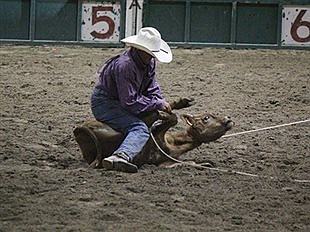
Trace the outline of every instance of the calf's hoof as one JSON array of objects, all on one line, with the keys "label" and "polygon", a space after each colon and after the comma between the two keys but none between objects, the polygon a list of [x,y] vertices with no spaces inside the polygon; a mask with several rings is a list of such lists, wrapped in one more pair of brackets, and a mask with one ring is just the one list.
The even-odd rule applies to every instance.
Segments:
[{"label": "calf's hoof", "polygon": [[90,165],[89,163],[89,168],[92,169],[97,169],[102,168],[102,161],[100,161],[97,159],[95,159]]}]

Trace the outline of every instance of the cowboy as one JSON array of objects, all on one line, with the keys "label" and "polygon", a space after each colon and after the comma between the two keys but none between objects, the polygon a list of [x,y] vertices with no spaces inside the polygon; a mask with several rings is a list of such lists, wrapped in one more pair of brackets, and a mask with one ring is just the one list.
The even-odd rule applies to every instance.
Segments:
[{"label": "cowboy", "polygon": [[123,141],[116,151],[109,157],[104,159],[102,162],[103,167],[108,170],[114,170],[133,173],[138,171],[137,166],[132,163],[133,158],[141,151],[149,138],[149,131],[147,126],[138,116],[142,113],[156,110],[160,110],[171,113],[171,106],[165,101],[155,77],[156,60],[163,63],[168,63],[172,61],[172,55],[171,50],[167,43],[161,39],[161,34],[154,28],[150,27],[146,27],[139,30],[137,35],[127,37],[121,40],[130,48],[125,52],[110,59],[104,65],[98,72],[98,80],[91,97],[91,106],[92,112],[96,120],[104,122],[117,131],[121,132],[125,137]]}]

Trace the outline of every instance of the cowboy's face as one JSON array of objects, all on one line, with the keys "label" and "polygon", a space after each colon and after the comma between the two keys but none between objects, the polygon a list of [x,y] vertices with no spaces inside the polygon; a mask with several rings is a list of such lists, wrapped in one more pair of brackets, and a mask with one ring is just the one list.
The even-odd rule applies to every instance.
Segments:
[{"label": "cowboy's face", "polygon": [[146,52],[142,50],[137,49],[138,53],[141,58],[143,62],[143,63],[148,64],[153,57],[153,56]]}]

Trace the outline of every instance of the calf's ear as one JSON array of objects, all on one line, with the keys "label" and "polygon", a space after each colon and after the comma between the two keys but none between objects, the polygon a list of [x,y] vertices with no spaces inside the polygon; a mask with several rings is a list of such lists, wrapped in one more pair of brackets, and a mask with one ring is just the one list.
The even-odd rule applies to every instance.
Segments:
[{"label": "calf's ear", "polygon": [[190,126],[192,126],[194,123],[194,117],[192,115],[188,114],[184,114],[180,116],[182,117],[181,118]]}]

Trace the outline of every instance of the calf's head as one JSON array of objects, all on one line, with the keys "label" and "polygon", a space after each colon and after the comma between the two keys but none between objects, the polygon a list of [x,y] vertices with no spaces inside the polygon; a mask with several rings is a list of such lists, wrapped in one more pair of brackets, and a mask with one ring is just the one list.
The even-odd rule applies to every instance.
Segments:
[{"label": "calf's head", "polygon": [[206,112],[196,115],[190,115],[186,114],[182,115],[182,117],[189,126],[187,130],[188,135],[192,137],[195,141],[203,143],[207,143],[216,140],[222,136],[229,130],[233,127],[234,124],[230,117],[218,117]]}]

